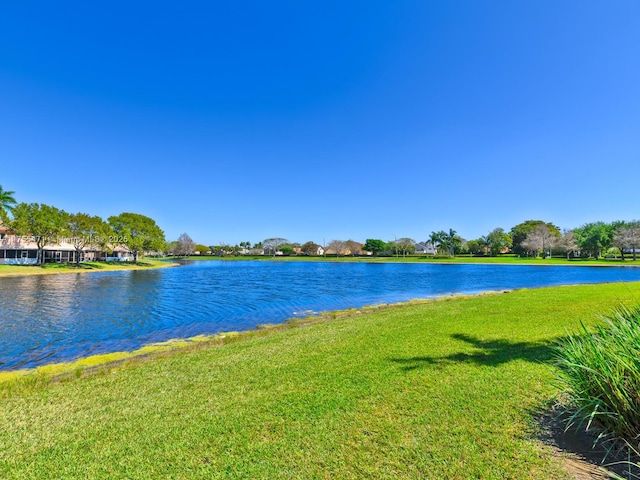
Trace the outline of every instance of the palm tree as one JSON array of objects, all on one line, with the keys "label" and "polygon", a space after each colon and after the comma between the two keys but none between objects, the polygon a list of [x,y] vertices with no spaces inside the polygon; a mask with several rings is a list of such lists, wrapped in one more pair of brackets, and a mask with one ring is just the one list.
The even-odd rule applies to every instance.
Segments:
[{"label": "palm tree", "polygon": [[434,232],[432,231],[430,237],[429,235],[429,240],[436,249],[436,254],[440,250],[443,242],[442,231],[440,232]]},{"label": "palm tree", "polygon": [[17,203],[13,196],[15,192],[11,191],[5,191],[0,185],[0,220],[6,220],[9,212],[13,211],[13,208]]},{"label": "palm tree", "polygon": [[449,249],[449,255],[453,257],[454,255],[455,257],[455,248],[460,242],[460,240],[458,236],[456,231],[452,229],[449,229],[449,231],[446,235],[447,244]]}]

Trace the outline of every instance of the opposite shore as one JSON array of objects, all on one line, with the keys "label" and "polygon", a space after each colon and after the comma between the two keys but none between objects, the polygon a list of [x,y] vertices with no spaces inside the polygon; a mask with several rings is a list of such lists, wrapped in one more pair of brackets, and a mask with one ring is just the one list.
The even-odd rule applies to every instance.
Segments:
[{"label": "opposite shore", "polygon": [[110,271],[143,270],[178,266],[183,261],[294,261],[317,262],[350,262],[373,263],[416,263],[439,264],[476,264],[509,265],[550,266],[598,266],[621,267],[640,267],[640,260],[635,261],[616,259],[589,259],[539,258],[510,256],[486,257],[471,257],[467,256],[449,257],[415,256],[417,255],[402,257],[346,257],[289,256],[191,256],[186,258],[170,257],[159,259],[144,259],[138,263],[122,262],[84,262],[78,267],[72,264],[63,264],[52,263],[44,266],[10,265],[0,265],[0,277],[58,274],[83,273]]}]

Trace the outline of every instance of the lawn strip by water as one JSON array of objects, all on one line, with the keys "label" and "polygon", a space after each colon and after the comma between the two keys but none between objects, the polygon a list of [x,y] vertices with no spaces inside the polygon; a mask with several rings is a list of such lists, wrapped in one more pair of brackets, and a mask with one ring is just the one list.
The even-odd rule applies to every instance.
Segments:
[{"label": "lawn strip by water", "polygon": [[341,257],[329,256],[307,256],[303,255],[283,256],[247,255],[233,256],[229,255],[224,256],[195,255],[187,257],[166,257],[171,260],[180,261],[186,260],[193,261],[220,260],[225,261],[244,261],[248,260],[265,261],[285,261],[331,262],[380,263],[394,263],[471,264],[525,265],[546,266],[629,266],[640,267],[640,259],[635,261],[629,256],[624,259],[618,258],[577,258],[567,259],[563,257],[536,258],[506,254],[494,257],[462,255],[453,257],[426,255],[413,255],[404,256],[345,256]]},{"label": "lawn strip by water", "polygon": [[78,268],[75,264],[59,263],[49,263],[42,266],[18,265],[0,265],[0,277],[34,275],[65,274],[74,273],[83,273],[109,271],[142,270],[153,268],[165,268],[179,265],[176,262],[145,259],[136,264],[129,262],[82,262]]},{"label": "lawn strip by water", "polygon": [[171,355],[105,367],[89,376],[33,385],[30,390],[14,390],[0,401],[0,477],[5,478],[478,478],[569,478],[550,449],[536,440],[534,418],[556,394],[550,346],[568,331],[576,331],[580,319],[592,324],[598,314],[622,302],[630,304],[640,299],[640,283],[543,288],[357,311],[293,328],[268,330],[216,348],[177,350]]}]

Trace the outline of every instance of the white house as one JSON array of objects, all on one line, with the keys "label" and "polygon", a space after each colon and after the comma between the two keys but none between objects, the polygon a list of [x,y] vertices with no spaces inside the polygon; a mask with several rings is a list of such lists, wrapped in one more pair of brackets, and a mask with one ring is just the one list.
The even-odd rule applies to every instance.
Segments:
[{"label": "white house", "polygon": [[437,249],[435,245],[431,242],[420,242],[416,244],[415,254],[421,254],[436,255],[437,253]]}]

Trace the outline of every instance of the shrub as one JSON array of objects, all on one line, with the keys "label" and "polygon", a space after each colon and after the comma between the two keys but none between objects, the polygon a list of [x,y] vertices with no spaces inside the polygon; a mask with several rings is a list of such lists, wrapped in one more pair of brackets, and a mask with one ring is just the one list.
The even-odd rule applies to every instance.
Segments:
[{"label": "shrub", "polygon": [[569,425],[576,424],[590,428],[593,423],[603,430],[600,436],[612,434],[622,440],[630,442],[640,437],[640,305],[632,308],[619,307],[603,318],[603,322],[591,331],[581,324],[581,333],[564,338],[556,348],[556,363],[560,370],[560,380],[569,400],[565,407],[570,414]]}]

